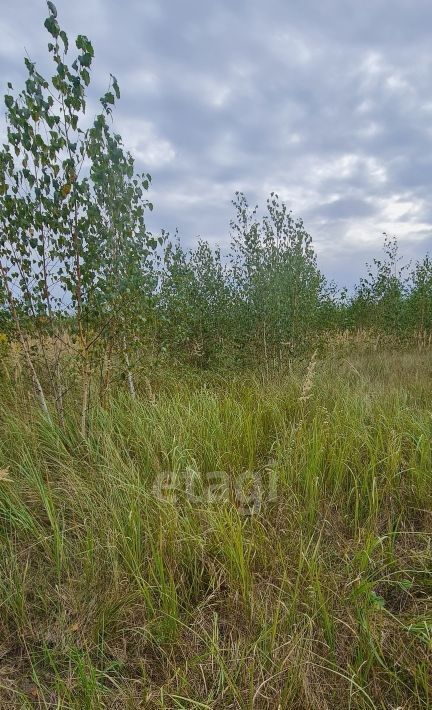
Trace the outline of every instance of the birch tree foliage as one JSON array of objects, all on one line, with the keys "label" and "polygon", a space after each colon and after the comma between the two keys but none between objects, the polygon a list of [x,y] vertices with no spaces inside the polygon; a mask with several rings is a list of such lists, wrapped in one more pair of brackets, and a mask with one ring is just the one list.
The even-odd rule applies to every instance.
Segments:
[{"label": "birch tree foliage", "polygon": [[55,366],[44,357],[44,336],[59,337],[69,328],[81,360],[81,371],[89,377],[95,334],[107,330],[100,317],[113,321],[114,305],[117,321],[122,321],[120,304],[126,308],[125,295],[135,288],[156,244],[145,228],[144,213],[151,205],[144,197],[150,183],[150,175],[135,175],[134,160],[124,149],[120,136],[112,129],[112,111],[121,93],[116,79],[112,74],[108,90],[100,100],[101,109],[94,120],[89,120],[87,101],[94,55],[93,45],[85,35],[78,35],[74,43],[73,55],[66,32],[60,27],[55,6],[48,1],[48,15],[44,24],[50,38],[48,49],[55,70],[49,79],[44,78],[30,59],[25,57],[27,77],[23,89],[16,95],[10,82],[5,98],[6,118],[6,138],[0,150],[0,260],[2,289],[17,332],[28,355],[27,362],[33,356],[27,340],[32,332],[40,342],[38,362],[46,365],[45,379],[51,383],[56,381],[51,370]]}]

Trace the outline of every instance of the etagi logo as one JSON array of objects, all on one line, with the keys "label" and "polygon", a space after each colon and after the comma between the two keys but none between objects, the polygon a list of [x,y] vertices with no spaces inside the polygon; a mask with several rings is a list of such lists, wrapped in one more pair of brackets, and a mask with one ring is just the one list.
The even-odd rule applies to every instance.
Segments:
[{"label": "etagi logo", "polygon": [[200,505],[220,503],[231,503],[235,505],[241,514],[248,515],[258,513],[264,504],[277,500],[277,473],[271,466],[261,472],[253,471],[244,471],[237,474],[221,471],[201,472],[191,468],[178,471],[164,471],[157,475],[152,487],[153,494],[157,499],[167,501],[173,504],[178,504],[186,501],[194,505]]}]

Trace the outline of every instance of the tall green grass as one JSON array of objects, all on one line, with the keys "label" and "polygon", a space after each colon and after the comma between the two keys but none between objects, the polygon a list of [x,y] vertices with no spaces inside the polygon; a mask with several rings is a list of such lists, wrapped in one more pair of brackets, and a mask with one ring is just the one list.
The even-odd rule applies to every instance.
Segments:
[{"label": "tall green grass", "polygon": [[0,413],[0,707],[9,708],[281,708],[429,708],[432,702],[430,666],[432,651],[431,505],[432,437],[432,365],[425,354],[377,354],[354,360],[336,358],[317,363],[305,400],[306,363],[268,379],[246,374],[234,380],[168,377],[152,384],[156,398],[112,396],[105,408],[93,409],[87,440],[80,438],[76,411],[68,411],[63,429],[48,423],[28,401],[16,400],[5,382]]}]

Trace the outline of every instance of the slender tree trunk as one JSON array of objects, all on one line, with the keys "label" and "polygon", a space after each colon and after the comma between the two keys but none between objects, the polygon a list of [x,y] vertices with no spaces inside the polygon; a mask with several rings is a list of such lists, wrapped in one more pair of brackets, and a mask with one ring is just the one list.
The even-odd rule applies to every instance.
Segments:
[{"label": "slender tree trunk", "polygon": [[86,363],[84,371],[83,380],[83,393],[82,404],[81,417],[80,428],[83,439],[87,434],[87,425],[89,405],[90,397],[91,375],[90,369]]},{"label": "slender tree trunk", "polygon": [[112,337],[108,342],[108,346],[104,353],[102,367],[100,387],[100,391],[99,396],[101,405],[105,407],[106,398],[109,385],[110,381],[110,374],[112,357],[113,343]]},{"label": "slender tree trunk", "polygon": [[56,390],[57,388],[56,399],[56,404],[58,413],[62,427],[64,427],[65,422],[63,393],[61,376],[60,359],[60,353],[57,353],[56,357],[55,368]]},{"label": "slender tree trunk", "polygon": [[20,319],[17,312],[7,276],[6,271],[2,263],[0,265],[0,272],[4,285],[9,306],[15,325],[25,358],[32,380],[36,396],[43,412],[46,417],[51,420],[46,398],[29,350],[27,341],[21,327]]},{"label": "slender tree trunk", "polygon": [[267,346],[266,327],[266,323],[264,319],[263,332],[263,340],[264,350],[265,364],[267,376],[269,376],[269,368],[268,357]]},{"label": "slender tree trunk", "polygon": [[133,399],[136,399],[136,391],[132,373],[131,369],[129,356],[127,350],[126,339],[123,335],[123,352],[126,368],[127,378],[129,391]]}]

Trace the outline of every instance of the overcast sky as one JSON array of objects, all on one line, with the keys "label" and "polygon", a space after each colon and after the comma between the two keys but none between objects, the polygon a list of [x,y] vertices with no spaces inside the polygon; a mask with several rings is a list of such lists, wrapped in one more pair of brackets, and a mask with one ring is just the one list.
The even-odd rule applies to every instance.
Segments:
[{"label": "overcast sky", "polygon": [[[252,202],[263,203],[268,192],[277,191],[297,216],[302,216],[314,240],[322,270],[340,283],[351,284],[362,270],[364,261],[380,251],[383,230],[399,236],[403,253],[410,259],[432,250],[432,0],[181,0],[56,0],[60,23],[70,35],[87,34],[95,47],[94,97],[105,92],[110,71],[117,76],[123,96],[116,110],[116,125],[141,168],[153,176],[151,228],[178,229],[183,242],[189,246],[199,236],[226,247],[234,190],[243,190]],[[24,51],[45,70],[48,35],[42,25],[47,12],[43,0],[0,0],[0,75],[3,89],[9,79],[19,88],[24,77],[23,59]]]}]

